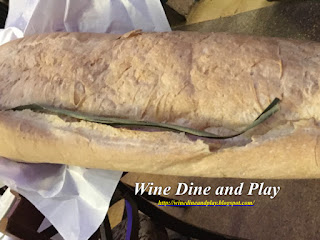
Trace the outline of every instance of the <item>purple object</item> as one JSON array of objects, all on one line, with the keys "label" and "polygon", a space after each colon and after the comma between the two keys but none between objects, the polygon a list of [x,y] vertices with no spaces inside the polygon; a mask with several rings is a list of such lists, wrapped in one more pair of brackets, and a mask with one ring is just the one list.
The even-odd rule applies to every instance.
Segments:
[{"label": "purple object", "polygon": [[127,213],[127,219],[128,219],[127,223],[127,227],[126,236],[125,240],[130,240],[132,229],[132,223],[133,219],[132,212],[132,207],[128,200],[125,200],[126,207]]}]

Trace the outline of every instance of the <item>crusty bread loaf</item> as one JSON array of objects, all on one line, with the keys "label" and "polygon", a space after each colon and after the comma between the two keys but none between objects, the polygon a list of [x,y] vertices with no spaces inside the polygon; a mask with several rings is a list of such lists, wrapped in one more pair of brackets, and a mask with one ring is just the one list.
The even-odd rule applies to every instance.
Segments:
[{"label": "crusty bread loaf", "polygon": [[180,133],[131,130],[84,122],[67,122],[55,116],[27,111],[18,112],[0,111],[0,155],[17,161],[60,163],[89,167],[164,174],[223,177],[270,178],[311,178],[320,177],[320,171],[317,161],[320,155],[318,142],[320,111],[320,43],[278,39],[233,35],[222,33],[209,33],[205,34],[181,32],[161,33],[142,33],[134,32],[123,36],[102,34],[74,33],[58,33],[32,36],[14,41],[0,47],[0,109],[4,110],[21,105],[36,103],[71,109],[97,115],[109,115],[133,119],[172,123],[220,134],[226,134],[241,130],[250,123],[277,97],[281,99],[281,110],[269,120],[243,135],[230,140],[218,140],[194,139]]}]

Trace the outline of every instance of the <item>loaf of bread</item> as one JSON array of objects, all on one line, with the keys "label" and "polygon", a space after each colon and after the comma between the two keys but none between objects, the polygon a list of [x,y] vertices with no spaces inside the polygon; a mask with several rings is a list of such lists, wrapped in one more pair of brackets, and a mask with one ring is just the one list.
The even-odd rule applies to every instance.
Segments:
[{"label": "loaf of bread", "polygon": [[[194,176],[254,178],[320,178],[320,157],[319,127],[320,113],[320,44],[315,42],[304,42],[281,39],[214,33],[173,32],[167,33],[141,33],[136,31],[121,36],[117,35],[80,33],[56,33],[31,36],[10,42],[0,47],[0,155],[13,160],[32,163],[59,163],[94,168],[173,175]],[[28,104],[43,104],[100,116],[112,116],[129,119],[169,123],[223,135],[231,134],[240,131],[250,124],[276,97],[281,99],[279,111],[266,121],[246,133],[232,139],[220,140],[192,137],[187,134],[151,129],[130,129],[67,119],[55,115],[30,111],[5,111],[15,107]]]}]

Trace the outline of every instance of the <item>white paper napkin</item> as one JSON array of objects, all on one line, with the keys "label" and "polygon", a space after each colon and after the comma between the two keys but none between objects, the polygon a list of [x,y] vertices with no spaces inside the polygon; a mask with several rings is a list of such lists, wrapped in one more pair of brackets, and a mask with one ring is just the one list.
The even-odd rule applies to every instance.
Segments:
[{"label": "white paper napkin", "polygon": [[[83,168],[71,166],[48,164],[30,164],[18,163],[0,157],[0,181],[21,194],[34,204],[55,227],[66,240],[86,240],[96,231],[106,215],[112,195],[121,176],[122,172]],[[170,31],[170,27],[159,0],[56,0],[52,1],[44,0],[10,0],[9,11],[5,29],[0,30],[0,45],[11,40],[36,33],[64,31],[123,33],[136,29],[141,29],[145,31]]]}]

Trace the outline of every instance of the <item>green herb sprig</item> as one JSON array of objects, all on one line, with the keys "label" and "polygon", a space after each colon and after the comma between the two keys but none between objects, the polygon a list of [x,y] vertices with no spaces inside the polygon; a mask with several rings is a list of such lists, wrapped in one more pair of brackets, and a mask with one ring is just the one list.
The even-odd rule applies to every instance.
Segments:
[{"label": "green herb sprig", "polygon": [[97,123],[110,125],[127,126],[152,127],[170,130],[173,131],[182,132],[199,137],[214,139],[226,139],[235,137],[240,135],[262,123],[270,117],[276,112],[280,109],[279,103],[281,99],[275,98],[272,102],[255,120],[255,121],[248,126],[243,130],[233,135],[221,136],[204,131],[197,130],[192,128],[185,127],[172,124],[151,122],[145,121],[138,121],[113,117],[108,117],[96,116],[83,113],[75,111],[48,106],[35,104],[20,106],[9,110],[19,111],[28,109],[37,112],[43,112],[60,115],[64,115],[70,117],[80,120]]}]

